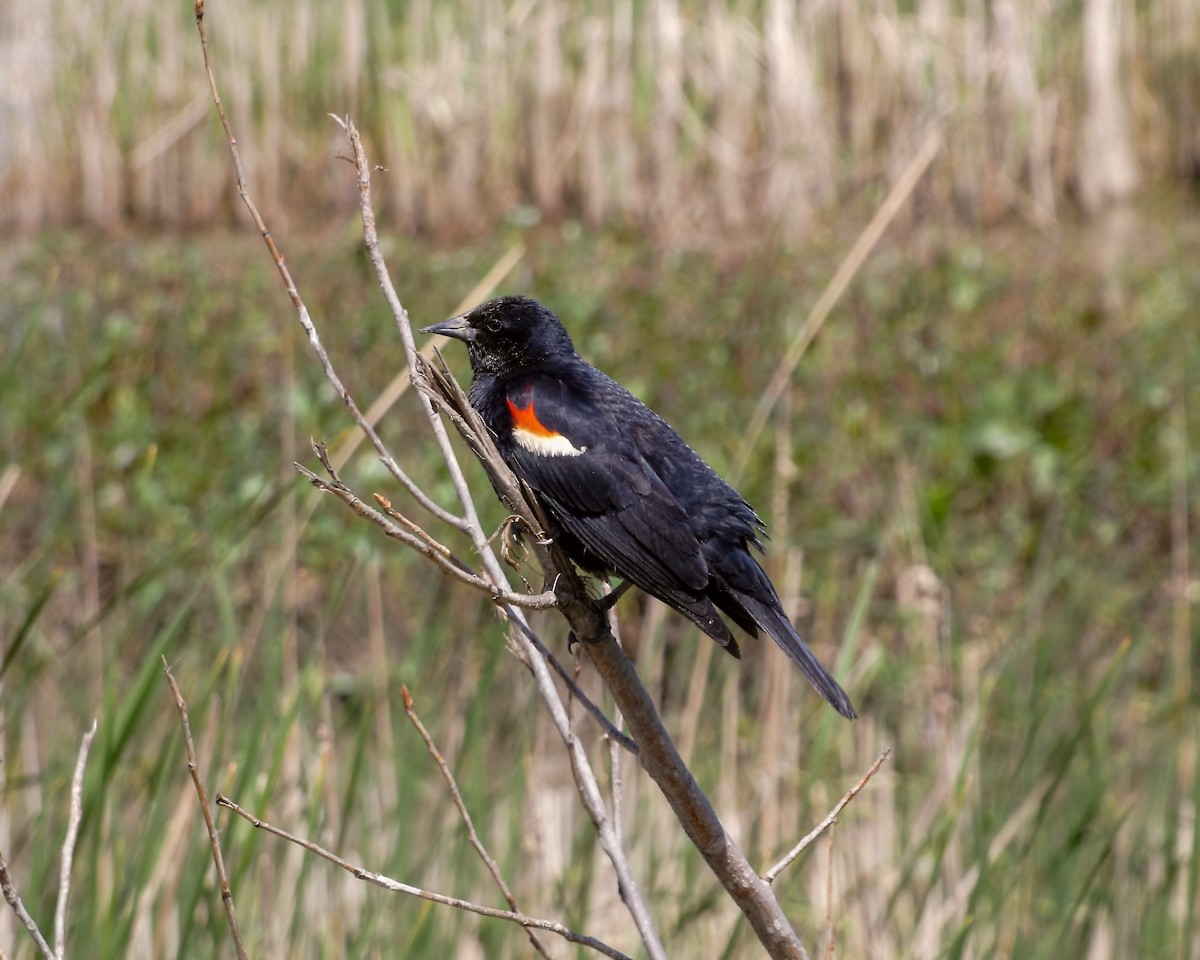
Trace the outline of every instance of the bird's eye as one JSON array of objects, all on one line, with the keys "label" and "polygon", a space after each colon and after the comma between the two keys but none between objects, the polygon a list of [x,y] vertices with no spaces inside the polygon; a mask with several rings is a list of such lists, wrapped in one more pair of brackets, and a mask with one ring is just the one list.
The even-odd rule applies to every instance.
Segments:
[{"label": "bird's eye", "polygon": [[502,321],[497,317],[490,317],[485,322],[485,327],[488,332],[495,334],[500,332],[502,328]]}]

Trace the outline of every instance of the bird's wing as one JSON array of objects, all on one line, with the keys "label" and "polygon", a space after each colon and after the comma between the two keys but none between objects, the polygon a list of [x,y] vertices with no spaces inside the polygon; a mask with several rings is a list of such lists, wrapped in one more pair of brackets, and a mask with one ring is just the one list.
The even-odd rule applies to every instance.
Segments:
[{"label": "bird's wing", "polygon": [[588,406],[565,384],[552,378],[537,378],[510,384],[505,397],[513,424],[511,437],[501,446],[512,465],[544,501],[558,523],[615,573],[669,602],[690,606],[699,600],[708,583],[708,571],[701,547],[690,527],[685,510],[638,451],[627,430],[622,429],[617,411]]}]

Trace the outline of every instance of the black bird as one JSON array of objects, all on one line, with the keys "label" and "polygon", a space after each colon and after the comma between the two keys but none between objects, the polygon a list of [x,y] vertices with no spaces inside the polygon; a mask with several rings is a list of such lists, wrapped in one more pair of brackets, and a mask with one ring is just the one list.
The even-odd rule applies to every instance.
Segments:
[{"label": "black bird", "polygon": [[857,717],[848,696],[812,653],[786,617],[774,587],[748,548],[763,549],[758,535],[766,528],[751,506],[692,449],[671,426],[618,383],[580,358],[558,316],[535,300],[517,295],[493,299],[472,311],[421,330],[466,341],[474,374],[468,398],[489,429],[506,464],[533,489],[553,526],[550,531],[577,565],[591,573],[613,573],[680,611],[737,658],[741,651],[718,610],[752,636],[767,632],[821,694],[843,717]]}]

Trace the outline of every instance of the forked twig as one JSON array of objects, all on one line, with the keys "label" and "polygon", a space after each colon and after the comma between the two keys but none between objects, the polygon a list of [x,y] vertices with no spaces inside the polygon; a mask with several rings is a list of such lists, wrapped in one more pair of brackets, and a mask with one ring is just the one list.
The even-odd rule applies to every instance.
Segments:
[{"label": "forked twig", "polygon": [[[773,957],[807,957],[804,949],[768,885],[755,872],[726,831],[675,748],[652,701],[624,652],[615,644],[599,604],[589,594],[558,544],[537,547],[550,562],[542,568],[554,577],[557,604],[580,639],[622,713],[639,746],[640,761],[667,798],[680,823]],[[439,508],[401,472],[355,406],[321,346],[318,335],[263,221],[249,201],[234,138],[217,96],[203,26],[204,0],[196,0],[196,13],[209,79],[238,173],[238,189],[275,260],[307,336],[329,380],[392,473],[431,513],[469,535],[482,563],[482,573],[493,585],[481,587],[495,599],[508,579],[481,526],[472,496],[442,420],[435,415],[423,375],[428,367],[416,350],[408,315],[393,286],[379,245],[371,199],[371,171],[358,132],[349,120],[344,123],[357,173],[364,243],[408,356],[410,374],[419,382],[421,398],[461,506],[461,517]],[[568,749],[581,802],[595,826],[600,845],[612,863],[619,891],[652,960],[662,960],[666,955],[645,900],[613,824],[587,754],[571,732],[570,721],[548,667],[521,629],[514,634],[560,738]],[[473,447],[505,503],[535,524],[537,514],[483,432],[473,437]],[[427,556],[448,558],[398,523],[387,523],[427,551]],[[360,512],[367,508],[349,491],[318,481]],[[500,605],[511,620],[524,625],[524,614],[515,598]],[[462,412],[460,426],[469,423],[469,412]]]},{"label": "forked twig", "polygon": [[313,842],[292,834],[259,818],[225,796],[218,794],[215,799],[217,805],[228,808],[257,828],[295,844],[345,870],[356,878],[392,891],[453,907],[483,916],[509,921],[525,927],[554,933],[570,942],[586,946],[613,960],[632,960],[627,955],[594,938],[577,932],[556,921],[531,917],[517,912],[494,909],[461,899],[442,895],[395,880],[385,875],[373,872],[351,863]]},{"label": "forked twig", "polygon": [[823,820],[777,863],[762,875],[762,879],[768,884],[773,883],[780,873],[785,869],[827,829],[837,822],[839,816],[845,808],[867,784],[893,752],[889,746],[879,757],[856,784],[848,791]]},{"label": "forked twig", "polygon": [[[195,0],[196,21],[210,87],[234,162],[239,194],[254,220],[279,271],[302,326],[326,376],[361,429],[368,435],[382,461],[399,481],[431,513],[457,529],[467,531],[480,552],[486,574],[498,586],[482,588],[494,596],[506,579],[497,559],[489,549],[471,495],[441,420],[433,415],[428,397],[421,394],[433,431],[445,459],[464,512],[460,518],[439,507],[402,472],[370,424],[364,418],[334,370],[313,323],[266,225],[249,197],[235,137],[223,111],[211,63],[204,24],[204,0]],[[597,826],[601,845],[613,863],[619,878],[619,888],[653,960],[665,956],[624,851],[613,844],[600,792],[587,760],[580,750],[585,779],[579,784],[582,803]],[[349,122],[345,124],[359,175],[364,240],[388,302],[393,311],[413,372],[419,362],[406,312],[397,297],[383,261],[375,229],[375,217],[370,202],[370,171],[357,132]],[[526,655],[526,660],[561,737],[568,726],[565,712],[545,664],[536,657]],[[518,621],[524,617],[516,603],[528,604],[529,600],[513,598],[504,608],[508,616]]]},{"label": "forked twig", "polygon": [[246,960],[247,956],[236,914],[233,898],[226,872],[218,836],[211,810],[201,778],[189,721],[186,704],[165,657],[163,657],[163,669],[180,717],[184,735],[188,767],[196,790],[208,834],[222,901],[239,960]]},{"label": "forked twig", "polygon": [[[438,749],[431,736],[416,712],[411,694],[407,686],[402,684],[400,691],[406,714],[426,745],[428,751],[438,767],[449,788],[452,799],[467,830],[468,841],[476,851],[514,912],[520,912],[514,896],[501,874],[499,866],[484,846],[478,835],[449,765]],[[532,946],[540,955],[549,958],[548,952],[532,929],[526,928]]]}]

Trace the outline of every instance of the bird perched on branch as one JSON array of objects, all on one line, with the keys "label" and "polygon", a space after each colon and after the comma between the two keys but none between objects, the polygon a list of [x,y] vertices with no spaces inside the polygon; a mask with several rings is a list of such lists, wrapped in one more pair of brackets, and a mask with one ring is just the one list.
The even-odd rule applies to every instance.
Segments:
[{"label": "bird perched on branch", "polygon": [[849,698],[809,649],[785,615],[775,588],[750,551],[751,546],[760,550],[764,525],[751,506],[692,449],[670,425],[619,384],[581,358],[557,315],[533,299],[508,295],[485,303],[472,311],[421,330],[465,341],[474,373],[468,398],[488,427],[505,462],[533,490],[551,523],[550,533],[580,568],[601,575],[613,574],[634,585],[680,611],[737,658],[740,648],[718,610],[753,637],[765,630],[819,692],[843,717],[856,717]]}]

